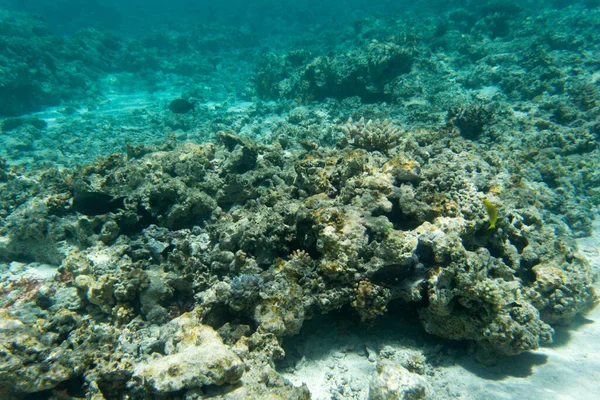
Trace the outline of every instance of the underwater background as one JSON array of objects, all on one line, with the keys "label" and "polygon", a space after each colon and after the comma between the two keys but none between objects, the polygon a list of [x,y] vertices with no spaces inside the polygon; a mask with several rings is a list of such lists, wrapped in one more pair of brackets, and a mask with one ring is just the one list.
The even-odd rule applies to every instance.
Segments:
[{"label": "underwater background", "polygon": [[476,399],[600,399],[600,317],[597,277],[600,261],[600,1],[420,0],[275,1],[209,0],[0,0],[0,400],[27,399]]}]

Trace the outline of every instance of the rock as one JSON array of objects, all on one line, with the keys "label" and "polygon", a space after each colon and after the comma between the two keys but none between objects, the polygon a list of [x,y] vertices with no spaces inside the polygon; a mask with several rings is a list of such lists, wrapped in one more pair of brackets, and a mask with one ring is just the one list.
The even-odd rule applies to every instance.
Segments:
[{"label": "rock", "polygon": [[[48,335],[41,335],[29,326],[18,319],[11,317],[6,309],[0,309],[0,343],[2,343],[2,355],[0,359],[0,391],[2,399],[22,398],[23,395],[50,389],[58,384],[71,378],[73,374],[73,369],[63,364],[55,357],[50,354],[57,354],[61,351],[44,344],[50,339]],[[52,349],[56,352],[51,353]]]},{"label": "rock", "polygon": [[169,323],[170,327],[177,329],[173,341],[166,346],[167,355],[157,357],[147,362],[137,365],[134,369],[133,379],[152,390],[159,393],[166,393],[199,388],[208,385],[222,385],[239,381],[244,372],[245,366],[241,359],[224,343],[216,331],[209,326],[201,325],[196,317],[191,313],[187,313]]},{"label": "rock", "polygon": [[428,387],[427,383],[423,377],[413,373],[401,366],[390,362],[385,361],[377,365],[378,375],[371,381],[369,391],[369,400],[415,400],[424,399],[428,392]]}]

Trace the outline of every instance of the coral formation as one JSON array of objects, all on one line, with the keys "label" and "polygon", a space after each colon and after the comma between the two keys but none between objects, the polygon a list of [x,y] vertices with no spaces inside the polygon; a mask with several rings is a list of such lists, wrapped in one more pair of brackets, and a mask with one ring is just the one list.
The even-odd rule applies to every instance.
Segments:
[{"label": "coral formation", "polygon": [[270,53],[266,54],[258,63],[256,80],[258,94],[265,98],[302,98],[306,100],[323,99],[327,97],[340,98],[356,96],[367,102],[392,100],[394,93],[394,84],[401,76],[410,72],[414,63],[415,51],[409,44],[403,46],[392,42],[381,43],[373,42],[363,48],[355,49],[348,53],[335,53],[311,58],[307,56],[297,57],[297,53],[290,53],[282,56]]},{"label": "coral formation", "polygon": [[[574,316],[592,308],[597,301],[590,266],[546,226],[541,213],[527,205],[522,183],[503,182],[502,209],[494,230],[490,230],[481,189],[494,182],[502,167],[485,162],[476,152],[467,155],[459,147],[449,151],[441,141],[423,147],[406,146],[418,132],[406,132],[402,143],[389,150],[393,156],[351,147],[292,152],[284,164],[276,146],[254,143],[230,133],[222,136],[221,144],[184,144],[170,151],[156,151],[125,161],[113,156],[63,177],[64,184],[51,184],[43,193],[13,210],[3,228],[4,258],[23,250],[15,245],[27,237],[44,237],[43,246],[28,247],[28,257],[61,264],[61,276],[78,291],[69,294],[85,313],[77,316],[62,337],[73,337],[82,321],[90,317],[111,323],[111,336],[125,329],[140,335],[155,324],[168,322],[160,331],[180,326],[179,341],[158,356],[152,346],[144,356],[129,354],[130,369],[122,371],[137,384],[158,392],[201,389],[205,385],[230,384],[241,379],[242,365],[254,351],[251,345],[240,361],[232,352],[251,338],[276,342],[284,336],[297,334],[306,318],[315,313],[326,313],[350,304],[365,321],[385,313],[388,302],[397,299],[414,306],[426,331],[449,339],[470,340],[478,345],[482,359],[492,354],[516,355],[550,341],[554,332],[549,324],[568,323]],[[59,198],[70,185],[75,188],[92,181],[95,189],[129,197],[125,209],[94,216],[54,210],[43,199]],[[23,237],[25,219],[14,216],[35,213],[37,224],[52,228]],[[201,354],[223,357],[220,372],[214,370]],[[220,329],[234,348],[227,350],[211,328]],[[229,319],[228,314],[247,320],[250,331]],[[476,185],[468,178],[475,165],[482,181]],[[64,292],[63,283],[57,280],[48,289]],[[54,319],[71,312],[68,308],[55,310]],[[41,290],[34,285],[27,289],[32,297]],[[197,305],[196,312],[172,320]],[[54,380],[58,383],[73,377],[68,373]],[[95,383],[106,385],[101,373]],[[384,274],[402,277],[389,280]]]},{"label": "coral formation", "polygon": [[[556,325],[566,325],[598,304],[595,271],[575,247],[573,239],[590,233],[594,206],[600,205],[600,110],[597,80],[593,13],[561,13],[545,8],[533,19],[529,9],[493,1],[431,16],[415,30],[410,15],[395,21],[363,19],[339,28],[340,43],[330,44],[327,37],[306,31],[303,46],[288,42],[264,52],[251,28],[205,26],[154,32],[135,40],[88,29],[59,40],[36,18],[1,11],[0,64],[0,115],[17,115],[64,102],[51,116],[22,116],[1,121],[0,153],[0,392],[8,398],[66,396],[98,399],[195,398],[252,398],[309,399],[307,385],[296,387],[282,377],[277,363],[285,357],[284,340],[299,333],[309,318],[335,312],[351,314],[357,324],[374,324],[393,309],[414,317],[428,334],[468,343],[480,361],[523,353],[553,341]],[[430,356],[417,352],[403,358],[384,348],[378,353],[362,348],[377,369],[370,386],[370,399],[427,398]],[[185,88],[177,96],[194,100],[194,113],[168,111],[173,95],[152,95],[142,106],[119,113],[101,107],[97,94],[140,87],[156,92],[171,84]]]},{"label": "coral formation", "polygon": [[185,314],[169,322],[164,328],[164,336],[167,343],[164,356],[155,358],[145,363],[136,366],[133,373],[133,379],[137,384],[149,387],[153,392],[164,393],[175,392],[199,388],[210,385],[232,384],[240,380],[245,368],[244,363],[233,351],[223,344],[218,334],[211,327],[203,326],[198,319],[189,314]]},{"label": "coral formation", "polygon": [[494,115],[493,109],[482,105],[472,105],[456,108],[451,108],[448,113],[448,117],[449,121],[458,128],[462,136],[469,139],[475,139],[484,134],[490,125]]},{"label": "coral formation", "polygon": [[368,151],[378,150],[383,151],[393,148],[397,144],[399,133],[399,129],[386,120],[382,121],[377,120],[375,121],[369,120],[365,122],[364,117],[354,124],[351,118],[340,128],[345,134],[350,144],[358,148],[362,148]]}]

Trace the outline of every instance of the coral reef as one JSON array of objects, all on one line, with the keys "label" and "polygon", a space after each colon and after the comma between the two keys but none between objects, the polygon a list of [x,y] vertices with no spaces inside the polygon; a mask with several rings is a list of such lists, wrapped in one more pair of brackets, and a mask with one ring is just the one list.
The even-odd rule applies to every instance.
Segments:
[{"label": "coral reef", "polygon": [[[46,25],[39,19],[23,14],[15,17],[9,12],[2,10],[0,14],[0,24],[3,28],[2,45],[3,52],[0,58],[0,79],[2,83],[0,90],[0,116],[14,116],[41,109],[42,107],[59,104],[61,100],[68,100],[77,95],[82,99],[84,92],[88,95],[99,94],[92,81],[100,78],[99,70],[109,71],[114,61],[109,58],[119,46],[118,40],[112,35],[94,30],[81,31],[74,37],[65,42],[52,35]],[[99,54],[107,55],[99,58]]]},{"label": "coral reef", "polygon": [[211,327],[203,326],[198,319],[188,314],[184,314],[163,327],[166,346],[164,356],[156,358],[135,367],[133,374],[133,379],[136,384],[149,387],[153,392],[166,393],[200,388],[210,385],[232,384],[240,380],[244,371],[245,367],[242,361],[233,351],[223,344],[218,334]]},{"label": "coral reef", "polygon": [[[415,18],[410,13],[396,19],[364,18],[323,33],[309,31],[264,50],[255,30],[244,25],[174,27],[129,40],[91,29],[66,37],[54,36],[38,18],[0,10],[0,116],[16,116],[0,121],[0,390],[9,400],[30,396],[105,399],[189,398],[240,399],[252,398],[309,399],[309,390],[284,379],[277,364],[286,356],[284,341],[299,333],[309,318],[343,312],[363,326],[399,308],[431,335],[466,343],[483,363],[533,350],[554,340],[556,326],[568,324],[597,305],[596,277],[588,261],[576,251],[573,238],[590,234],[594,206],[600,205],[600,101],[597,87],[597,13],[582,13],[576,4],[564,13],[526,1],[519,7],[494,1]],[[370,399],[427,398],[430,356],[416,352],[404,358],[385,349],[361,349],[377,368],[370,386]],[[110,103],[108,94],[142,89],[155,92],[135,107],[117,111],[124,103]],[[119,201],[119,207],[81,209],[75,200],[85,193]],[[191,99],[195,111],[176,115],[167,107],[176,98]],[[60,103],[50,114],[26,116],[22,114]],[[172,86],[182,93],[160,92]]]},{"label": "coral reef", "polygon": [[[70,105],[63,110],[69,114],[83,104],[91,105],[102,100],[107,91],[112,91],[115,87],[121,90],[131,86],[150,90],[165,89],[166,85],[160,83],[165,74],[175,73],[183,77],[192,77],[197,81],[212,80],[214,88],[222,88],[226,79],[214,79],[216,64],[229,64],[216,53],[255,45],[256,37],[243,28],[223,27],[216,32],[207,26],[196,27],[194,31],[183,31],[157,32],[140,39],[124,39],[114,34],[88,27],[71,35],[59,36],[52,31],[44,20],[28,14],[12,12],[2,9],[0,13],[0,46],[3,50],[0,59],[0,117],[20,115],[40,110],[49,106]],[[128,82],[128,74],[135,74],[134,82]],[[204,87],[200,97],[204,98],[209,95]],[[241,84],[235,90],[242,93],[245,85]],[[199,58],[196,54],[205,52],[211,53]],[[238,65],[244,61],[239,59],[234,64]],[[224,84],[238,85],[232,81]],[[168,57],[170,62],[163,62]]]},{"label": "coral reef", "polygon": [[[219,144],[183,144],[171,150],[152,150],[136,158],[110,157],[47,182],[46,189],[11,210],[2,228],[3,258],[20,254],[36,260],[60,264],[60,277],[46,284],[49,288],[22,284],[25,297],[38,299],[37,313],[64,332],[52,340],[73,340],[98,323],[107,328],[106,337],[123,335],[123,331],[142,336],[159,325],[162,333],[157,342],[171,343],[164,349],[151,344],[143,354],[116,346],[104,362],[121,364],[120,386],[111,390],[128,390],[134,398],[141,388],[163,393],[244,382],[242,363],[268,365],[281,356],[278,341],[285,336],[297,334],[306,318],[350,305],[364,321],[385,313],[389,302],[396,300],[415,308],[426,331],[446,338],[476,342],[482,361],[495,354],[515,355],[552,340],[552,324],[565,324],[597,303],[591,266],[546,225],[543,214],[527,202],[531,187],[497,177],[511,177],[500,165],[486,162],[478,151],[463,151],[477,144],[455,137],[452,149],[443,140],[416,147],[414,140],[436,132],[405,132],[388,154],[354,147],[290,151],[285,162],[277,145],[256,144],[231,132],[221,134]],[[70,199],[69,187],[127,196],[124,209],[96,216],[85,216],[56,204],[57,199]],[[108,384],[106,371],[82,367],[78,371],[100,388]],[[47,308],[43,293],[51,291],[75,298],[70,305],[58,303]],[[495,229],[490,229],[483,198],[499,205]],[[46,381],[28,389],[15,384],[17,394],[54,387]],[[91,357],[82,346],[74,346],[72,358]],[[51,378],[55,385],[75,377],[71,372]],[[38,247],[16,245],[37,237]],[[10,315],[20,309],[14,302],[5,304]],[[26,215],[33,215],[39,230],[27,222]],[[488,189],[493,184],[503,184],[503,192]],[[221,358],[211,364],[202,353]],[[271,355],[265,357],[260,346],[267,346]],[[383,368],[382,376],[399,373]],[[52,347],[40,347],[39,353],[49,352]],[[83,311],[73,316],[72,305]],[[478,169],[478,179],[472,180],[473,171]],[[221,342],[214,329],[225,335]],[[63,315],[72,321],[63,326]],[[243,390],[253,390],[246,381]]]},{"label": "coral reef", "polygon": [[451,108],[448,113],[448,118],[451,123],[458,128],[462,136],[469,139],[476,139],[483,134],[489,126],[494,116],[493,110],[482,105],[470,105],[458,108]]},{"label": "coral reef", "polygon": [[292,52],[285,55],[265,54],[257,64],[257,93],[264,98],[301,98],[306,101],[323,99],[329,97],[340,99],[353,96],[357,96],[368,102],[391,100],[394,96],[394,83],[400,76],[410,72],[414,63],[415,51],[409,42],[400,44],[391,42],[382,43],[374,42],[346,53],[337,53],[314,57],[296,52]]}]

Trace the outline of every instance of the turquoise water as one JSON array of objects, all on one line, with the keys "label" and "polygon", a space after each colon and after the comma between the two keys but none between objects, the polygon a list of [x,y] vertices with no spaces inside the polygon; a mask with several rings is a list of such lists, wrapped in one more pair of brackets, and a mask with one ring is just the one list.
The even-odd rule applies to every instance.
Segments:
[{"label": "turquoise water", "polygon": [[600,164],[600,3],[594,0],[538,2],[486,1],[234,1],[22,1],[0,0],[0,392],[2,399],[279,399],[600,399],[598,303]]}]

